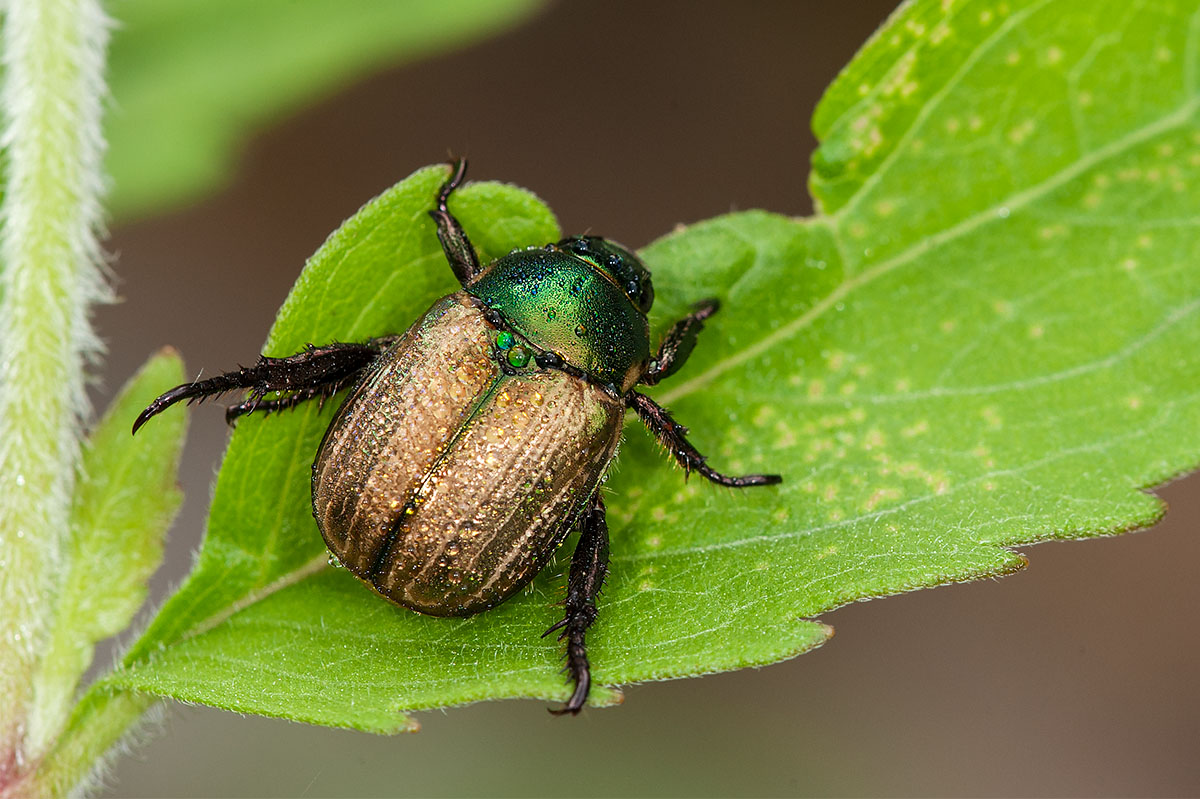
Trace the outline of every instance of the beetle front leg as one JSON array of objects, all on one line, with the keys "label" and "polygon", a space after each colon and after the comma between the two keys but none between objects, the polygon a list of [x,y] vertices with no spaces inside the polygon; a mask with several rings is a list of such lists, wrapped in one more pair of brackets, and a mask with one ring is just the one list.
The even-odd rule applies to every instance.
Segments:
[{"label": "beetle front leg", "polygon": [[718,472],[707,465],[706,459],[685,437],[688,429],[674,421],[667,410],[648,397],[632,390],[627,397],[627,403],[635,411],[646,426],[671,453],[688,474],[694,470],[711,481],[729,487],[741,487],[777,484],[783,481],[781,476],[752,474],[738,477],[730,476]]},{"label": "beetle front leg", "polygon": [[255,412],[267,414],[296,407],[306,401],[316,398],[320,406],[326,399],[355,383],[360,375],[356,372],[339,381],[305,388],[275,399],[261,399],[262,395],[256,391],[246,400],[238,404],[226,407],[225,417],[228,424],[233,425],[237,418]]},{"label": "beetle front leg", "polygon": [[663,339],[658,353],[639,382],[646,385],[655,385],[681,368],[695,347],[697,335],[703,327],[703,322],[719,309],[719,301],[713,297],[696,303],[692,313],[675,323]]},{"label": "beetle front leg", "polygon": [[563,707],[549,711],[557,715],[578,713],[584,707],[590,688],[590,665],[586,654],[585,633],[597,617],[596,600],[608,572],[609,540],[604,504],[598,488],[583,522],[581,536],[574,551],[568,580],[564,619],[547,630],[543,637],[557,630],[562,630],[558,638],[567,642],[567,662],[565,668],[575,686],[571,696]]},{"label": "beetle front leg", "polygon": [[[362,344],[335,343],[320,347],[310,346],[297,355],[281,358],[261,356],[257,364],[195,382],[178,386],[159,396],[138,416],[133,425],[134,434],[148,420],[179,401],[195,402],[233,390],[250,389],[250,394],[246,401],[230,408],[226,414],[229,421],[257,409],[274,410],[294,406],[307,399],[329,396],[356,379],[364,368],[374,361],[385,348],[397,339],[393,336],[374,339]],[[264,395],[276,391],[293,391],[297,394],[274,400],[263,400]]]},{"label": "beetle front leg", "polygon": [[450,212],[447,205],[449,197],[461,184],[465,178],[467,163],[466,159],[460,159],[452,164],[453,172],[451,176],[442,186],[437,196],[435,209],[428,212],[437,224],[437,236],[452,270],[464,288],[474,281],[480,270],[480,266],[478,256],[466,233],[458,221]]}]

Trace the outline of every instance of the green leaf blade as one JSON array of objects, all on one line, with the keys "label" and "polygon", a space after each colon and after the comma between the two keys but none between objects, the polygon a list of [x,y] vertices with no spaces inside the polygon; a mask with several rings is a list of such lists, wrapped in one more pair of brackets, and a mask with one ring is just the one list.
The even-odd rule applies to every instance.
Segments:
[{"label": "green leaf blade", "polygon": [[[659,332],[701,297],[723,300],[686,367],[656,391],[714,467],[729,473],[780,473],[784,484],[735,492],[685,477],[632,422],[606,491],[613,556],[599,621],[588,637],[596,682],[616,684],[771,662],[810,649],[829,635],[812,617],[851,601],[1020,569],[1025,558],[1006,546],[1118,532],[1153,523],[1162,506],[1141,490],[1196,466],[1200,449],[1200,307],[1197,227],[1200,142],[1195,72],[1200,32],[1196,3],[1158,2],[1131,16],[1113,4],[1059,3],[915,3],[902,9],[833,86],[814,123],[824,136],[812,188],[828,215],[799,221],[757,211],[730,215],[685,228],[644,250],[659,297],[652,323]],[[271,544],[271,558],[247,549],[229,566],[269,587],[277,557],[315,565],[301,579],[214,616],[183,638],[160,637],[167,648],[130,661],[117,684],[214,704],[369,729],[397,728],[395,711],[499,696],[562,696],[556,646],[535,637],[554,621],[568,549],[520,597],[467,621],[427,620],[380,603],[344,573],[325,571],[307,512],[307,482],[262,488],[261,506],[285,497],[292,528],[272,522],[271,536],[297,536],[292,555]],[[334,305],[335,285],[315,281],[296,290],[295,329],[280,327],[282,351],[300,344],[308,315]],[[1145,86],[1145,103],[1071,114],[1085,84],[1099,101]],[[283,651],[299,653],[287,672],[306,685],[294,716],[273,663]],[[280,418],[237,434],[294,437]],[[879,124],[879,150],[865,153],[862,134]],[[231,668],[187,669],[200,660],[237,664]],[[512,238],[521,245],[542,243],[532,229]],[[229,531],[213,544],[239,551]],[[488,211],[465,224],[472,238]],[[238,696],[223,686],[239,672]],[[250,491],[231,510],[255,503]]]},{"label": "green leaf blade", "polygon": [[[1196,108],[1195,9],[1188,4],[1159,3],[1140,8],[1116,1],[1075,7],[1039,0],[1001,4],[981,0],[953,4],[947,13],[932,18],[934,4],[915,4],[901,12],[870,46],[867,54],[890,67],[875,94],[851,107],[847,90],[822,103],[825,117],[838,117],[814,157],[813,194],[824,210],[834,216],[845,239],[851,267],[895,256],[918,238],[953,232],[956,225],[978,224],[993,214],[1010,213],[1056,186],[1089,162],[1104,162],[1115,152],[1188,122]],[[898,35],[907,46],[878,54]],[[933,188],[938,202],[923,202]]]},{"label": "green leaf blade", "polygon": [[134,439],[129,433],[130,421],[162,391],[161,387],[183,381],[182,362],[176,353],[167,350],[151,358],[118,395],[90,435],[83,452],[73,503],[66,569],[57,592],[54,622],[35,682],[36,712],[31,722],[31,737],[41,746],[53,739],[66,719],[76,686],[92,661],[94,644],[125,629],[147,596],[147,581],[162,559],[163,539],[183,497],[176,483],[179,458],[186,430],[185,417],[176,414]]}]

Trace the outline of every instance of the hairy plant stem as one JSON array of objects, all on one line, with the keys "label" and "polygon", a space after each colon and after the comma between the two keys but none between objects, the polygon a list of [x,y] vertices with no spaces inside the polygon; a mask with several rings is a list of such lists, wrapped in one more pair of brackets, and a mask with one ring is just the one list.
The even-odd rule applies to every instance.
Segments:
[{"label": "hairy plant stem", "polygon": [[100,227],[103,143],[100,122],[104,91],[103,70],[108,24],[98,0],[6,0],[3,21],[4,198],[0,207],[0,590],[0,796],[21,789],[58,727],[39,712],[46,704],[36,692],[74,691],[39,678],[39,657],[51,620],[48,615],[64,555],[72,488],[79,456],[82,421],[87,413],[83,365],[99,349],[88,318],[90,304],[108,297],[97,234]]}]

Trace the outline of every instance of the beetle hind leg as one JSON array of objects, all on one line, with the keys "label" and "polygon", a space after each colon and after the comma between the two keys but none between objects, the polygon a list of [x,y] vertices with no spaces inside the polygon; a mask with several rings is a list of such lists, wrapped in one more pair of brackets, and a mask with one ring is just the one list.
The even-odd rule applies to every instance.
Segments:
[{"label": "beetle hind leg", "polygon": [[597,617],[596,600],[608,572],[609,540],[604,504],[598,488],[583,521],[581,536],[573,554],[567,586],[564,618],[545,632],[542,637],[560,630],[559,641],[566,641],[567,649],[565,670],[574,685],[572,695],[562,707],[549,710],[556,715],[578,714],[585,705],[591,684],[590,671],[584,635]]},{"label": "beetle hind leg", "polygon": [[[262,356],[255,365],[175,387],[161,395],[139,414],[133,425],[134,434],[149,419],[180,401],[197,402],[234,390],[247,389],[251,392],[245,401],[227,409],[228,422],[255,410],[276,410],[292,407],[308,399],[329,396],[355,380],[359,375],[397,337],[383,337],[359,344],[335,343],[320,347],[310,346],[296,355],[282,358]],[[264,400],[265,395],[272,392],[293,392],[278,399]]]},{"label": "beetle hind leg", "polygon": [[724,486],[738,488],[759,485],[770,485],[782,482],[781,476],[756,474],[740,476],[731,476],[718,472],[707,465],[706,459],[686,438],[687,429],[675,421],[667,410],[645,395],[632,390],[628,396],[627,402],[651,432],[670,452],[687,473],[695,471],[711,481]]}]

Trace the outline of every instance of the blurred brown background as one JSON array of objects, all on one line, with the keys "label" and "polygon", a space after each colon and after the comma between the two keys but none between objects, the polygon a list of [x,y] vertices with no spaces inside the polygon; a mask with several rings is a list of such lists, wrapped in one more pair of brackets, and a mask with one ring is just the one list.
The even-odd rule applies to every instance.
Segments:
[{"label": "blurred brown background", "polygon": [[[1183,795],[1200,793],[1200,685],[1196,682],[1200,481],[1195,476],[1161,489],[1172,513],[1151,533],[1032,549],[1030,569],[1017,576],[850,606],[825,617],[839,632],[825,649],[768,669],[628,688],[624,707],[587,711],[578,719],[553,719],[539,702],[503,702],[421,714],[419,735],[383,738],[171,704],[147,743],[117,763],[108,781],[114,796],[256,795]],[[798,216],[812,212],[805,186],[812,140],[807,121],[822,90],[892,8],[890,2],[576,2],[554,4],[519,30],[459,52],[381,74],[275,126],[249,143],[233,183],[222,194],[165,217],[117,228],[111,241],[122,304],[100,310],[98,324],[110,347],[102,395],[124,382],[151,350],[169,342],[183,351],[190,370],[224,368],[253,357],[303,260],[359,204],[416,168],[456,153],[471,156],[473,178],[507,180],[535,190],[557,211],[565,231],[603,233],[637,248],[679,223],[755,206]],[[154,582],[156,598],[181,580],[199,543],[211,481],[227,435],[218,409],[195,411],[182,474],[187,501],[170,539],[167,563]]]}]

